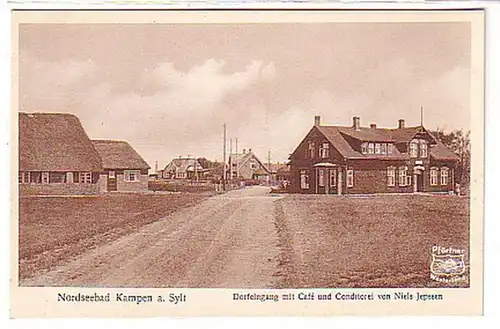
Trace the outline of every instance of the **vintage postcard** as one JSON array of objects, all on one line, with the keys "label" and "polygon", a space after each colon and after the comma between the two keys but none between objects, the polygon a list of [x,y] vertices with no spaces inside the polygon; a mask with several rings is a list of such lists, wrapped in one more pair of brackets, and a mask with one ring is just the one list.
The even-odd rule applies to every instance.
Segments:
[{"label": "vintage postcard", "polygon": [[228,11],[25,11],[13,11],[12,212],[11,317],[54,317],[245,316],[482,314],[483,189],[484,15],[483,10],[383,11],[274,10]]}]

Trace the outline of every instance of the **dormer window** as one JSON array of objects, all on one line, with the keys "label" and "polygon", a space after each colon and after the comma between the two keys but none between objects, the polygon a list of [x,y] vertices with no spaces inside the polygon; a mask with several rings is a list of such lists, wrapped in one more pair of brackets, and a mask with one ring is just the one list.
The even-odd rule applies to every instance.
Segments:
[{"label": "dormer window", "polygon": [[375,154],[381,154],[381,145],[380,143],[376,143],[375,146]]},{"label": "dormer window", "polygon": [[393,153],[393,144],[387,144],[387,154],[390,155]]},{"label": "dormer window", "polygon": [[361,146],[362,154],[367,154],[368,152],[368,144],[367,142],[363,142]]},{"label": "dormer window", "polygon": [[418,144],[419,144],[417,140],[412,140],[410,143],[410,157],[414,158],[418,157]]},{"label": "dormer window", "polygon": [[368,154],[374,154],[374,143],[369,143],[368,146]]}]

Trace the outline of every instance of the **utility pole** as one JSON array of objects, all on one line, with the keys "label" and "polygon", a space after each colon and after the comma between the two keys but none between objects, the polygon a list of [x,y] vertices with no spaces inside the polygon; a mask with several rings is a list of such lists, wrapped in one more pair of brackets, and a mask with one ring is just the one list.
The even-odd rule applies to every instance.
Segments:
[{"label": "utility pole", "polygon": [[233,161],[232,155],[233,151],[232,150],[232,138],[230,138],[229,153],[228,166],[229,164],[229,175],[228,180],[231,181],[232,181],[233,176],[232,173],[233,169],[232,168],[232,159]]},{"label": "utility pole", "polygon": [[421,106],[421,127],[423,127],[423,106]]},{"label": "utility pole", "polygon": [[271,184],[272,171],[271,164],[271,152],[272,151],[268,150],[268,183]]},{"label": "utility pole", "polygon": [[238,180],[239,176],[239,164],[238,147],[238,138],[236,138],[235,143],[236,162],[236,177]]},{"label": "utility pole", "polygon": [[222,183],[223,191],[227,190],[226,189],[226,181],[225,183],[226,177],[226,125],[224,122],[223,127],[223,164]]}]

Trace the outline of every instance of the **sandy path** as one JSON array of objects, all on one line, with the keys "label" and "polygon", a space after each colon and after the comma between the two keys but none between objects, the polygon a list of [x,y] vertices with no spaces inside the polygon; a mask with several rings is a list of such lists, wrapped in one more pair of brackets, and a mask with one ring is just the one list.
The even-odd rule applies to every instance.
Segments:
[{"label": "sandy path", "polygon": [[267,188],[253,187],[234,191],[208,199],[196,206],[179,211],[164,219],[143,227],[139,232],[123,237],[113,243],[99,247],[66,264],[40,276],[22,281],[20,286],[74,286],[97,287],[211,287],[265,288],[275,286],[277,279],[279,246],[274,220],[273,203],[278,198],[269,195]]}]

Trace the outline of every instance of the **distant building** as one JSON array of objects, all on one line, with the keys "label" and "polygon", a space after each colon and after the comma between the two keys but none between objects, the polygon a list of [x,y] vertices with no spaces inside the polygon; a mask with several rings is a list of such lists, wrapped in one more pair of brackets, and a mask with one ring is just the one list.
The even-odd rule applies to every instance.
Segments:
[{"label": "distant building", "polygon": [[250,148],[248,152],[244,149],[242,154],[230,154],[229,159],[229,173],[228,178],[237,178],[247,180],[269,180],[270,171],[264,163],[260,161]]},{"label": "distant building", "polygon": [[53,195],[66,194],[95,194],[99,192],[99,175],[103,168],[101,159],[77,117],[71,114],[55,113],[26,113],[20,112],[19,117],[19,187],[20,195],[33,194],[49,194]]},{"label": "distant building", "polygon": [[100,177],[100,191],[122,191],[126,192],[135,191],[148,191],[148,171],[150,167],[142,157],[125,141],[107,140],[93,140],[92,143],[102,159],[103,170]]},{"label": "distant building", "polygon": [[291,191],[299,193],[339,194],[382,193],[443,192],[454,192],[455,176],[455,169],[458,157],[431,134],[423,126],[405,127],[405,120],[399,120],[398,128],[392,129],[378,128],[374,123],[368,127],[360,127],[360,117],[354,117],[352,126],[333,126],[321,125],[320,117],[315,117],[315,124],[290,156],[291,174]]},{"label": "distant building", "polygon": [[187,157],[185,158],[180,157],[172,160],[161,172],[162,178],[167,179],[198,179],[202,178],[206,170],[204,169],[196,158]]},{"label": "distant building", "polygon": [[288,164],[284,163],[273,163],[266,165],[269,167],[270,173],[270,182],[273,184],[279,184],[285,182],[289,182],[290,180],[290,169]]}]

